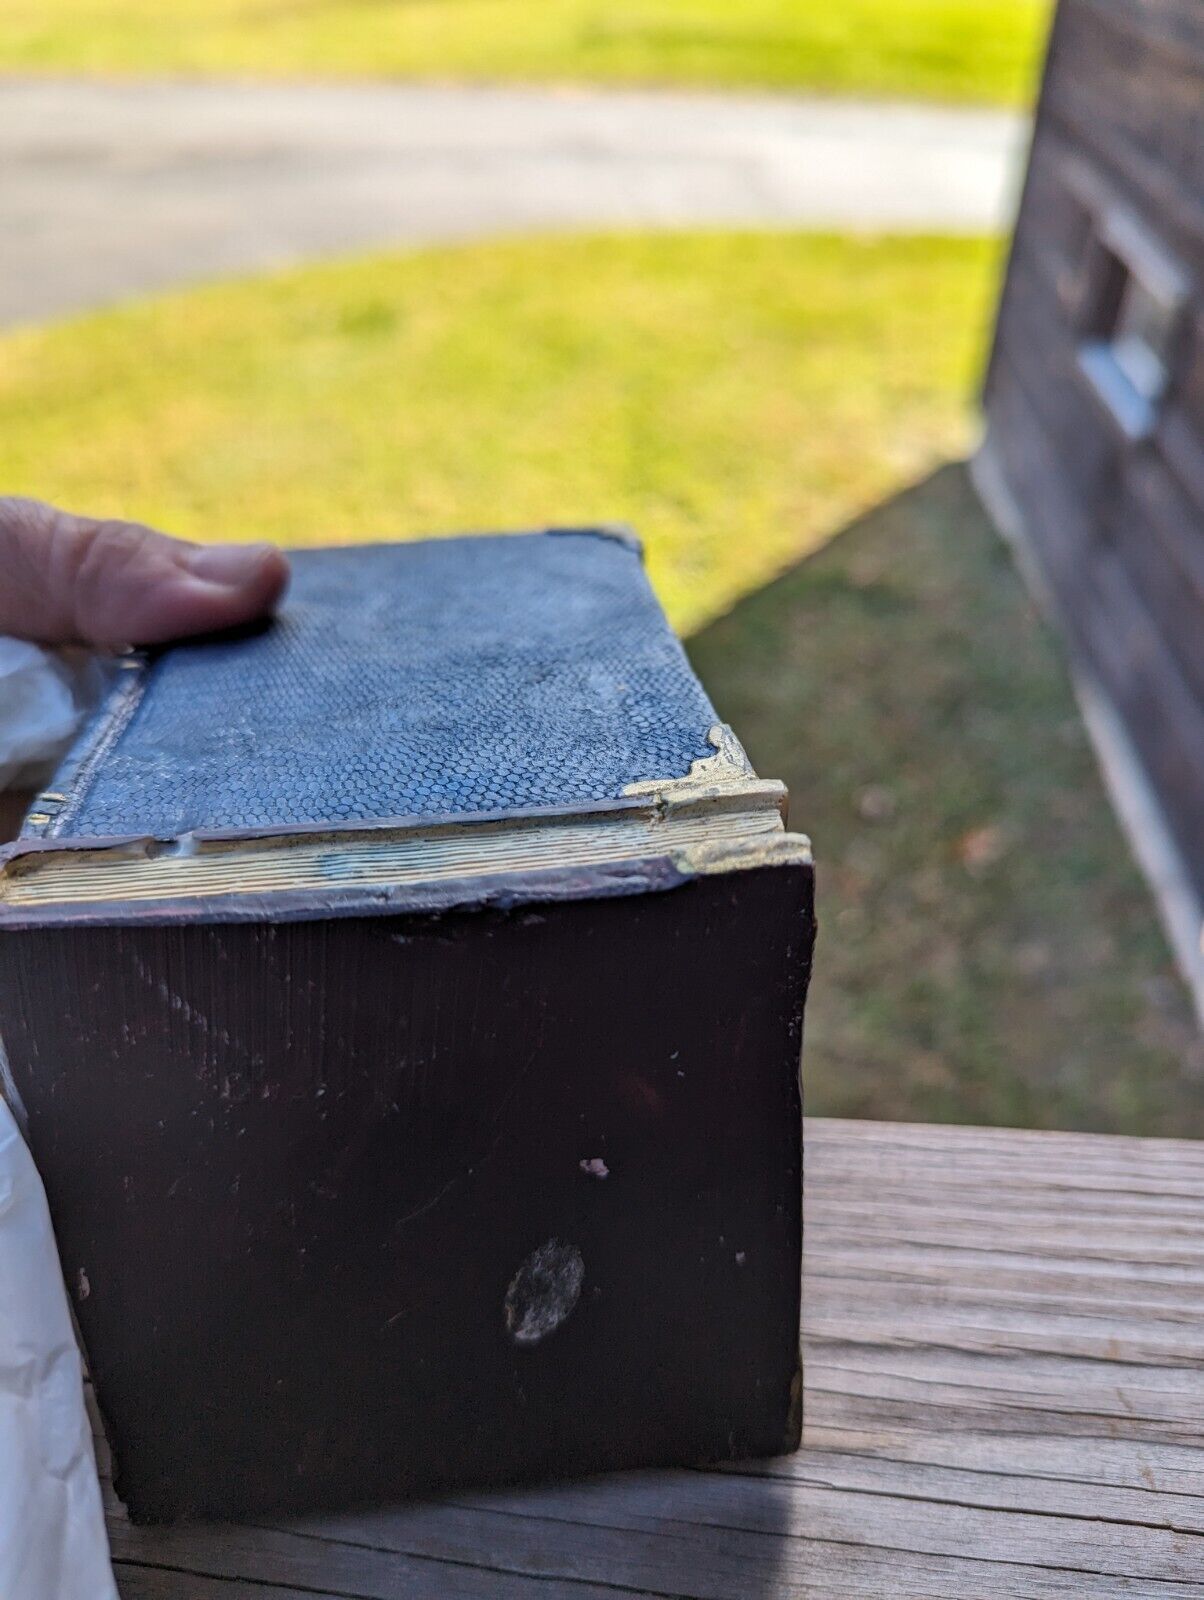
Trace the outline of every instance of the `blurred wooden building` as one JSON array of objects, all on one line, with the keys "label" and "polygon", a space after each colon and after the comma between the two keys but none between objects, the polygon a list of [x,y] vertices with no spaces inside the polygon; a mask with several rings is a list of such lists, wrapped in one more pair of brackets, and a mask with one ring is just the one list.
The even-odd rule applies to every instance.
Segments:
[{"label": "blurred wooden building", "polygon": [[985,388],[987,435],[977,475],[1001,520],[1011,521],[1065,628],[1085,679],[1119,717],[1122,740],[1162,812],[1188,884],[1204,904],[1204,0],[1061,0],[1053,28],[1029,165]]}]

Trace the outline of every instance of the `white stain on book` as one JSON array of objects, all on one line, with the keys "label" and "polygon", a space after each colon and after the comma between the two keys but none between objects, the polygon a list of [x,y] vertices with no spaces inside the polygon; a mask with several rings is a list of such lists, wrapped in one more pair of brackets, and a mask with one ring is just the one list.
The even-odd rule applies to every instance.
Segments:
[{"label": "white stain on book", "polygon": [[553,1238],[533,1251],[520,1265],[508,1287],[504,1302],[504,1321],[508,1333],[515,1345],[526,1346],[537,1344],[557,1329],[570,1315],[578,1303],[585,1276],[583,1259],[578,1248]]},{"label": "white stain on book", "polygon": [[151,967],[139,957],[136,952],[130,951],[130,957],[134,970],[143,983],[156,992],[169,1009],[181,1016],[184,1020],[221,1044],[232,1047],[241,1048],[227,1030],[214,1024],[207,1015],[174,990],[163,980],[159,978]]}]

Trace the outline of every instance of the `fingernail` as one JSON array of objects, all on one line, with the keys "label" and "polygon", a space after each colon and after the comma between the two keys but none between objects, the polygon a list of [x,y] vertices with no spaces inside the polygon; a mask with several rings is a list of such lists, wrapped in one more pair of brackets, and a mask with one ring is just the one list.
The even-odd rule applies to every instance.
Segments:
[{"label": "fingernail", "polygon": [[232,587],[242,584],[254,576],[273,547],[263,543],[247,545],[202,546],[188,552],[184,563],[190,572],[206,581]]}]

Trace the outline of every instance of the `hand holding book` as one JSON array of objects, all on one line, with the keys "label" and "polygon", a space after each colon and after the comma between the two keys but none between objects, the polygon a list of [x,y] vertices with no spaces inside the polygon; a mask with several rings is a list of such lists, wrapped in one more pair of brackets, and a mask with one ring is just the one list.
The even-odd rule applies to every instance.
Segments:
[{"label": "hand holding book", "polygon": [[48,645],[82,644],[99,648],[159,643],[250,622],[273,608],[287,583],[288,565],[283,553],[269,545],[200,545],[170,538],[138,523],[80,517],[28,498],[0,497],[0,634]]},{"label": "hand holding book", "polygon": [[22,1102],[116,1465],[115,1489],[135,1521],[338,1509],[468,1485],[771,1453],[796,1446],[800,1432],[801,1020],[814,928],[808,842],[786,831],[784,787],[755,773],[667,626],[628,530],[579,526],[296,551],[278,623],[119,656],[107,691],[0,856],[0,992],[22,996],[2,1019],[12,1088]]},{"label": "hand holding book", "polygon": [[[249,621],[273,606],[288,579],[286,558],[267,545],[208,547],[177,541],[137,524],[81,518],[32,500],[0,497],[0,696],[0,789],[61,755],[92,695],[85,651],[58,656],[37,646],[103,646],[161,641]],[[0,1278],[5,1282],[7,1316],[0,1320],[0,1370],[44,1375],[37,1384],[0,1382],[0,1481],[21,1486],[0,1511],[0,1592],[37,1600],[68,1591],[115,1598],[75,1343],[46,1206],[33,1162],[4,1100],[0,1096]]]},{"label": "hand holding book", "polygon": [[[32,499],[0,496],[0,767],[0,791],[36,786],[43,769],[56,763],[100,689],[99,673],[86,651],[168,641],[251,622],[274,607],[288,581],[288,560],[270,545],[199,545],[167,536],[140,524],[81,517]],[[0,840],[11,832],[0,800]]]}]

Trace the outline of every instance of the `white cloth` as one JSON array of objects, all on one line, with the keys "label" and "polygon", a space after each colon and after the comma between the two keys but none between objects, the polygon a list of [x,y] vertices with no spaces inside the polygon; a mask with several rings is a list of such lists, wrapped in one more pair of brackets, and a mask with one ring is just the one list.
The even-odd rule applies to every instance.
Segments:
[{"label": "white cloth", "polygon": [[33,644],[0,636],[0,789],[20,786],[54,761],[63,751],[80,721],[80,707],[70,671],[62,661]]},{"label": "white cloth", "polygon": [[83,1374],[42,1184],[8,1105],[0,1100],[0,1595],[18,1600],[117,1600],[83,1389]]},{"label": "white cloth", "polygon": [[[16,1600],[117,1600],[83,1389],[83,1374],[43,1187],[10,1106],[0,1096],[0,1598]],[[23,642],[0,637],[0,788],[37,782],[73,736],[89,694],[91,672]],[[4,1061],[0,1012],[0,1085],[11,1102],[15,1100]]]}]

